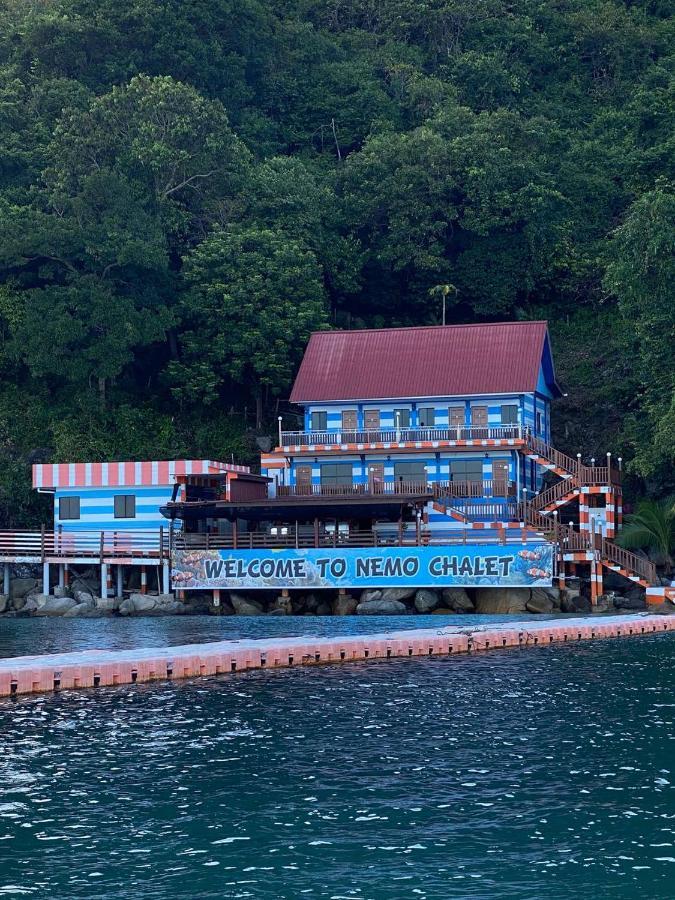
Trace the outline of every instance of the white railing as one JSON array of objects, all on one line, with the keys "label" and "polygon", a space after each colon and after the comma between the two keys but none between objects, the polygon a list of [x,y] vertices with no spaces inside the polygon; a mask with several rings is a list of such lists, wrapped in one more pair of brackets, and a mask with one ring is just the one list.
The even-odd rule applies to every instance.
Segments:
[{"label": "white railing", "polygon": [[404,443],[427,441],[454,441],[487,440],[522,439],[523,435],[522,425],[501,425],[497,426],[466,426],[434,428],[418,428],[340,431],[281,432],[281,446],[314,446],[318,445],[337,446],[349,444]]}]

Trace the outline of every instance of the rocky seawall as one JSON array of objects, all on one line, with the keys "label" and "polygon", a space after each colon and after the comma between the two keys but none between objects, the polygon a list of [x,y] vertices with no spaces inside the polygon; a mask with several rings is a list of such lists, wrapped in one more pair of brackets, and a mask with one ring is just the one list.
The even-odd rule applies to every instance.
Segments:
[{"label": "rocky seawall", "polygon": [[171,594],[130,593],[121,598],[102,598],[96,595],[95,579],[78,578],[67,588],[55,588],[54,595],[44,595],[36,578],[19,577],[11,579],[9,595],[0,595],[0,614],[16,617],[41,617],[52,616],[94,618],[109,616],[154,616],[199,614],[261,616],[432,615],[474,614],[539,614],[638,611],[646,608],[644,591],[634,587],[625,592],[610,590],[601,597],[598,605],[592,609],[586,585],[574,579],[568,581],[566,588],[484,588],[468,589],[453,587],[441,589],[419,588],[393,588],[350,592],[322,591],[313,593],[294,591],[277,596],[275,592],[221,591],[220,602],[216,605],[209,593],[191,593],[182,601]]}]

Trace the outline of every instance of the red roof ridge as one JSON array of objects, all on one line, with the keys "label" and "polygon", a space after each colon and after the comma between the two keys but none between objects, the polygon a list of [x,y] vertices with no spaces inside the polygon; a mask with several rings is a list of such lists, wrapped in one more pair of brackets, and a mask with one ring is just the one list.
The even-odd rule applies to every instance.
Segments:
[{"label": "red roof ridge", "polygon": [[525,320],[490,322],[474,323],[466,323],[413,326],[392,326],[376,328],[332,329],[317,330],[310,333],[310,337],[315,335],[334,334],[372,333],[394,331],[398,332],[456,328],[472,328],[506,326],[531,325],[535,324],[548,326],[548,320],[536,319],[538,320]]}]

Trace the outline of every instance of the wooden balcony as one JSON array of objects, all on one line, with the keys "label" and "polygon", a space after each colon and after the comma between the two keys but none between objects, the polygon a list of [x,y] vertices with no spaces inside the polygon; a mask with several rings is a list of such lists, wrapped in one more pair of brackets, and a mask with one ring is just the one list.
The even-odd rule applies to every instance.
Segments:
[{"label": "wooden balcony", "polygon": [[277,486],[276,499],[314,499],[318,498],[337,499],[356,497],[427,496],[431,499],[442,501],[463,498],[480,498],[515,497],[516,491],[515,481],[482,481],[417,482],[403,481],[372,481],[368,483],[336,485],[320,484]]},{"label": "wooden balcony", "polygon": [[104,562],[112,559],[128,561],[145,559],[166,560],[170,557],[169,530],[160,528],[155,530],[115,531],[74,531],[56,530],[24,531],[20,530],[0,531],[0,561],[47,562],[77,560],[96,562]]},{"label": "wooden balcony", "polygon": [[282,432],[280,449],[287,447],[307,447],[314,446],[337,447],[349,445],[407,444],[421,442],[438,442],[488,440],[506,440],[523,439],[523,427],[516,425],[501,425],[499,426],[475,426],[428,428],[389,429],[350,431],[328,431]]}]

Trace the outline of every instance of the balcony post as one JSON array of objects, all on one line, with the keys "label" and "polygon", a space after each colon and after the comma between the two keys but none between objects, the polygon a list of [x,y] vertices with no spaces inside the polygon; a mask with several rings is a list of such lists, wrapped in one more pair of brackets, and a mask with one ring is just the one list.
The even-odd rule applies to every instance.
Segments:
[{"label": "balcony post", "polygon": [[233,549],[237,550],[238,542],[238,533],[237,520],[235,519],[232,524],[232,535]]},{"label": "balcony post", "polygon": [[314,547],[317,548],[319,547],[319,521],[318,517],[314,517]]}]

